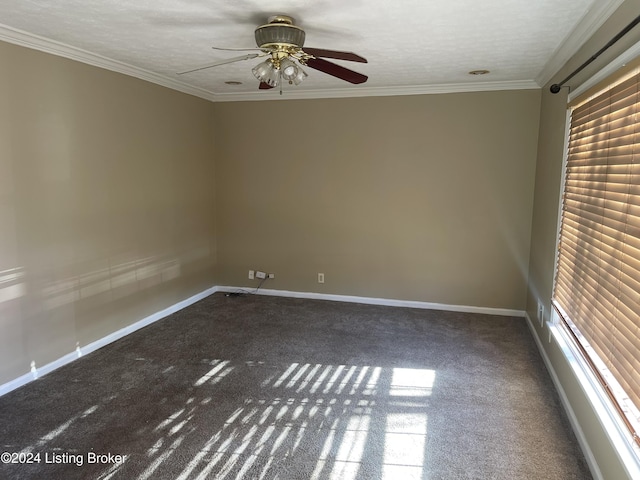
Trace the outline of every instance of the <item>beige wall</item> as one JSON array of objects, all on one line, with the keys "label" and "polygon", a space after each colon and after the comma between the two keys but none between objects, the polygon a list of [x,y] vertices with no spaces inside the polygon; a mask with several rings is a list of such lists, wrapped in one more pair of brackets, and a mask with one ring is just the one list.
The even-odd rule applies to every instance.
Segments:
[{"label": "beige wall", "polygon": [[[540,94],[537,90],[438,95],[216,104],[216,146],[218,245],[222,285],[258,285],[247,279],[247,270],[256,268],[275,273],[276,279],[263,284],[265,288],[332,293],[522,310],[525,306]],[[317,272],[325,273],[326,284],[317,284]]]},{"label": "beige wall", "polygon": [[42,366],[100,338],[213,285],[213,270],[216,256],[214,227],[212,109],[210,103],[129,77],[16,46],[0,43],[0,256],[0,384],[29,372],[30,362]]},{"label": "beige wall", "polygon": [[[563,79],[603,46],[640,12],[640,1],[634,0],[625,2],[604,25],[543,89],[541,110],[532,230],[527,312],[530,318],[535,319],[538,300],[545,305],[545,319],[549,318],[551,293],[553,284],[556,243],[567,107],[567,88],[554,96],[549,91],[550,85]],[[624,470],[596,415],[590,406],[567,361],[555,342],[549,342],[547,327],[540,327],[539,323],[533,322],[541,344],[545,351],[568,399],[593,453],[604,479],[625,479],[630,478]],[[568,84],[575,88],[627,48],[640,40],[640,31],[635,29]]]}]

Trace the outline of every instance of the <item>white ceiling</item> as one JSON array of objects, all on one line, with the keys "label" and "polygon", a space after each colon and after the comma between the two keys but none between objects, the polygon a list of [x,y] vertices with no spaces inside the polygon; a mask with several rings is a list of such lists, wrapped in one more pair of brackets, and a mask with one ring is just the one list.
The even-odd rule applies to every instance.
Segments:
[{"label": "white ceiling", "polygon": [[[299,86],[285,86],[283,98],[383,95],[537,87],[545,83],[591,33],[621,4],[622,0],[407,0],[400,1],[380,0],[262,0],[0,0],[0,39],[71,58],[148,80],[215,101],[278,98],[278,91],[257,91],[258,84],[250,69],[262,59],[248,60],[178,76],[177,72],[199,67],[243,53],[215,51],[211,47],[255,47],[254,29],[273,14],[289,14],[306,32],[305,46],[355,52],[367,58],[368,64],[334,61],[369,76],[368,83],[353,85],[307,67],[308,78]],[[484,76],[470,76],[468,71],[487,68],[491,73]],[[229,86],[225,81],[240,81],[243,85]]]}]

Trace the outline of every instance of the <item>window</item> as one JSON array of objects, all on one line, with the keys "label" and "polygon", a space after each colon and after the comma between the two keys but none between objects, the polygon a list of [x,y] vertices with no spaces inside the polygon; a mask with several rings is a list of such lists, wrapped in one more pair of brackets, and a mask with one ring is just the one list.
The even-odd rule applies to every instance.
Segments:
[{"label": "window", "polygon": [[601,381],[636,440],[640,444],[640,285],[640,73],[636,72],[616,82],[572,109],[567,163],[566,168],[556,277],[553,296],[553,304],[568,331],[572,334],[583,355]]}]

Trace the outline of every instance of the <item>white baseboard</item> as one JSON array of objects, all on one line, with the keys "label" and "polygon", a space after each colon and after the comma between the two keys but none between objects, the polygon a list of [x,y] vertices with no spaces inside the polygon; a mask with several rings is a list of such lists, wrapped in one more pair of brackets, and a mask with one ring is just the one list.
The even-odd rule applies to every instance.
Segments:
[{"label": "white baseboard", "polygon": [[355,296],[309,292],[290,291],[286,290],[262,289],[255,291],[255,287],[243,287],[219,286],[217,291],[228,292],[236,292],[240,290],[261,295],[313,299],[327,300],[343,302],[367,304],[389,306],[448,311],[506,316],[524,317],[526,313],[522,310],[517,310],[482,307],[459,305],[454,305],[416,301],[402,300],[383,298]]},{"label": "white baseboard", "polygon": [[198,301],[218,291],[217,287],[212,287],[206,290],[153,314],[146,317],[130,325],[112,333],[83,347],[79,347],[73,352],[69,353],[54,361],[39,368],[32,366],[31,372],[1,385],[0,386],[0,396],[1,396],[65,365],[79,358],[130,334],[163,318],[189,306]]},{"label": "white baseboard", "polygon": [[530,330],[552,380],[561,400],[563,406],[582,451],[584,455],[594,480],[605,480],[600,470],[599,466],[587,439],[576,416],[566,393],[546,352],[529,315],[525,311],[525,317]]},{"label": "white baseboard", "polygon": [[[40,367],[33,366],[30,373],[25,374],[0,386],[0,396],[18,388],[79,358],[130,334],[163,318],[189,306],[198,301],[216,292],[235,292],[240,290],[254,293],[254,288],[248,287],[214,286],[187,299],[129,325],[83,347],[78,347],[77,349],[50,363]],[[255,293],[263,295],[326,300],[355,303],[424,309],[508,316],[525,317],[525,311],[458,305],[451,305],[436,303],[369,297],[343,295],[268,289],[260,289]]]},{"label": "white baseboard", "polygon": [[34,380],[35,379],[32,373],[28,373],[16,378],[15,379],[1,385],[0,386],[0,396],[10,392]]},{"label": "white baseboard", "polygon": [[135,331],[149,325],[191,305],[209,296],[217,291],[217,287],[212,287],[208,289],[151,315],[129,326],[123,328],[96,341],[80,349],[79,356],[86,355]]}]

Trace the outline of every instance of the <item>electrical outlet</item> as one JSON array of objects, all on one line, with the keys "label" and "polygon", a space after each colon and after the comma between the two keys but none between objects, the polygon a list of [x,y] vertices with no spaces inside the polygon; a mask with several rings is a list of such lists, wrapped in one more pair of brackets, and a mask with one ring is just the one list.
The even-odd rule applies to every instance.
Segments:
[{"label": "electrical outlet", "polygon": [[268,276],[269,279],[273,279],[275,278],[275,274],[273,273],[269,273]]},{"label": "electrical outlet", "polygon": [[544,322],[544,306],[541,301],[538,301],[537,312],[537,317],[541,327],[543,326]]},{"label": "electrical outlet", "polygon": [[256,274],[256,278],[261,279],[265,279],[266,277],[266,273],[261,271],[257,271]]},{"label": "electrical outlet", "polygon": [[248,278],[250,279],[254,279],[254,270],[249,270],[248,274]]},{"label": "electrical outlet", "polygon": [[318,283],[323,283],[325,282],[325,278],[324,273],[318,273]]}]

